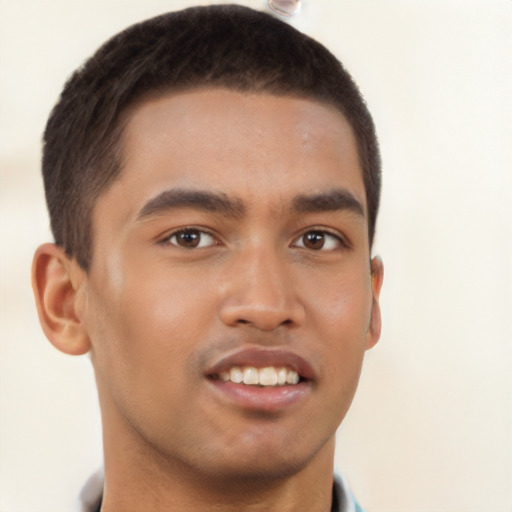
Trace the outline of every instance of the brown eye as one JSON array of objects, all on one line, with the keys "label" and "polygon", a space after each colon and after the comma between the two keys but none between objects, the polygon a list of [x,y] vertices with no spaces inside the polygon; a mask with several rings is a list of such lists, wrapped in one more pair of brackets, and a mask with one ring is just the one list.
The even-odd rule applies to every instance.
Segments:
[{"label": "brown eye", "polygon": [[202,248],[214,245],[215,243],[213,236],[206,232],[196,229],[184,229],[175,233],[168,239],[171,244],[177,246],[188,249]]},{"label": "brown eye", "polygon": [[311,249],[318,250],[322,249],[324,245],[325,241],[325,233],[320,231],[312,231],[303,235],[302,239],[303,241],[304,247]]},{"label": "brown eye", "polygon": [[326,231],[318,230],[312,230],[301,235],[294,244],[294,246],[318,251],[322,250],[325,251],[334,250],[343,246],[343,241],[337,236]]}]

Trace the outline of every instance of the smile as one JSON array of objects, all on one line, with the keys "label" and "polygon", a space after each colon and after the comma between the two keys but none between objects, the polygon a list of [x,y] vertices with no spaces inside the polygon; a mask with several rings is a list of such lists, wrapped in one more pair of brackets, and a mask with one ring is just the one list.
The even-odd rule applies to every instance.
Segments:
[{"label": "smile", "polygon": [[298,384],[300,380],[299,374],[294,370],[289,368],[269,366],[258,368],[251,366],[239,367],[241,366],[234,366],[227,370],[223,371],[217,376],[221,381],[250,386],[273,387]]},{"label": "smile", "polygon": [[207,379],[215,396],[222,404],[256,412],[279,413],[304,402],[312,392],[315,386],[316,374],[309,362],[294,352],[278,348],[271,349],[259,347],[245,347],[233,353],[226,354],[206,369],[204,375]]}]

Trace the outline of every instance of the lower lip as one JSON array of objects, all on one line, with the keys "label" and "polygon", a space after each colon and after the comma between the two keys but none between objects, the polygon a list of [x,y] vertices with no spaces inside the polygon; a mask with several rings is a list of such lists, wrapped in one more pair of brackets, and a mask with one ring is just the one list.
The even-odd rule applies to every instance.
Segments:
[{"label": "lower lip", "polygon": [[214,389],[222,398],[231,402],[242,408],[258,411],[267,412],[277,412],[299,403],[306,398],[310,388],[309,384],[305,381],[291,386],[283,386],[271,387],[253,386],[217,380],[209,380]]}]

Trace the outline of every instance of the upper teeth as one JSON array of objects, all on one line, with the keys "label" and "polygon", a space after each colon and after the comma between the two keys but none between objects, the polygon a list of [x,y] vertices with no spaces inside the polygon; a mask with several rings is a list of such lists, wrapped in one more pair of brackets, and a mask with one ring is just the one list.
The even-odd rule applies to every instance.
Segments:
[{"label": "upper teeth", "polygon": [[230,381],[234,383],[242,383],[246,385],[272,386],[293,385],[299,382],[299,376],[296,371],[283,367],[270,367],[258,368],[249,366],[243,367],[234,366],[228,371],[224,371],[219,374],[220,379],[224,381]]}]

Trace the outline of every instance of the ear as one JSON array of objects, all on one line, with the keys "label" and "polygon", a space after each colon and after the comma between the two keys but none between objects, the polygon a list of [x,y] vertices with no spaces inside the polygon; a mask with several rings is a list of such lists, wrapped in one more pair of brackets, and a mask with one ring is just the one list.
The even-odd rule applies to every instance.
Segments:
[{"label": "ear", "polygon": [[384,269],[382,260],[379,256],[375,256],[371,261],[371,275],[372,297],[372,305],[370,322],[367,335],[366,349],[372,348],[379,340],[381,332],[381,315],[379,299],[384,275]]},{"label": "ear", "polygon": [[84,290],[86,279],[85,271],[58,246],[49,243],[40,246],[35,253],[32,266],[32,285],[40,323],[46,336],[55,347],[66,354],[75,355],[81,355],[87,353],[90,348],[90,341],[81,320],[84,307]]}]

